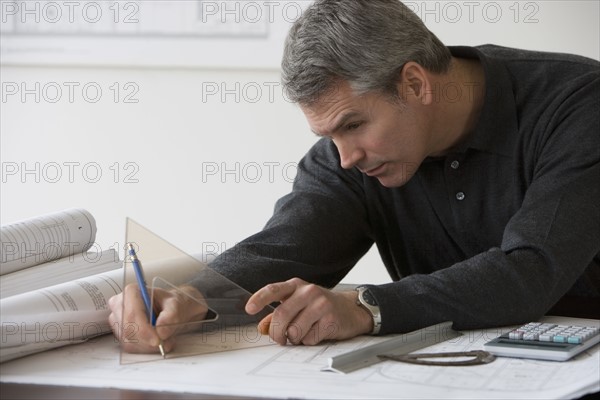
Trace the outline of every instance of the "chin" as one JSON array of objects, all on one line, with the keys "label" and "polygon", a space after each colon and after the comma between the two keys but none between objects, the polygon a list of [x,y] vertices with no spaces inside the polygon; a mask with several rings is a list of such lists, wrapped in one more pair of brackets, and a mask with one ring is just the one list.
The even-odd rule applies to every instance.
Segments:
[{"label": "chin", "polygon": [[378,180],[382,186],[389,188],[394,188],[403,186],[406,182],[407,181],[396,179],[392,177],[377,177]]},{"label": "chin", "polygon": [[404,162],[399,165],[396,163],[388,163],[386,169],[381,174],[376,176],[376,177],[381,185],[387,188],[396,188],[404,186],[415,175],[420,164],[412,162]]},{"label": "chin", "polygon": [[376,176],[381,185],[388,188],[395,188],[403,186],[415,175],[413,173],[409,175],[405,174],[395,174],[387,173],[380,176]]}]

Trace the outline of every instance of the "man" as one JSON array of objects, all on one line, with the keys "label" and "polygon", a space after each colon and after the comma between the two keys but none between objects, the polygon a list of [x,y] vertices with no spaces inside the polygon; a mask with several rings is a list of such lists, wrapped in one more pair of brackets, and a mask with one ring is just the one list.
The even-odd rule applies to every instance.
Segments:
[{"label": "man", "polygon": [[[566,295],[584,297],[584,304],[596,305],[600,294],[600,123],[599,119],[600,63],[579,56],[525,51],[492,46],[447,48],[399,1],[322,0],[311,6],[289,31],[282,64],[283,81],[289,97],[299,103],[313,132],[322,138],[301,161],[292,192],[278,201],[273,216],[263,230],[217,258],[210,266],[253,293],[245,310],[254,315],[270,303],[280,303],[262,326],[277,343],[314,344],[326,339],[343,339],[362,334],[380,334],[409,331],[446,320],[453,320],[456,330],[522,323],[540,318]],[[374,242],[394,282],[383,285],[367,285],[355,291],[334,292],[327,289],[336,285]],[[111,321],[143,321],[140,304],[126,304],[126,319],[121,314],[122,297],[111,299]],[[132,351],[154,351],[159,338],[150,330]],[[185,320],[180,307],[164,306],[161,314],[164,322]]]}]

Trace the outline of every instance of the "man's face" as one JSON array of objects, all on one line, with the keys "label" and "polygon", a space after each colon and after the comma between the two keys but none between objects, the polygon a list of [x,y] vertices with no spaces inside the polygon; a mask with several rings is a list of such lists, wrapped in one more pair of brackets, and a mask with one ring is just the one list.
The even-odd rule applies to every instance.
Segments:
[{"label": "man's face", "polygon": [[405,104],[396,103],[382,95],[371,93],[360,96],[355,95],[347,82],[342,82],[330,93],[323,95],[319,101],[309,107],[301,106],[311,128],[316,135],[330,137],[338,149],[341,160],[341,167],[347,169],[355,167],[368,176],[376,177],[385,187],[398,187],[404,185],[414,174],[423,160],[428,154],[431,147],[430,124],[426,112],[417,99],[408,97]]}]

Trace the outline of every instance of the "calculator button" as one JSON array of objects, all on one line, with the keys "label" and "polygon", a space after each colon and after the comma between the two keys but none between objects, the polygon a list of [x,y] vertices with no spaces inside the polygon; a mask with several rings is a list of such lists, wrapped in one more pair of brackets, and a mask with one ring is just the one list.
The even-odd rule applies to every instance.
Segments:
[{"label": "calculator button", "polygon": [[567,338],[567,342],[571,344],[581,344],[583,341],[581,337],[579,336],[570,336]]},{"label": "calculator button", "polygon": [[503,356],[565,361],[597,344],[600,340],[600,328],[593,326],[563,325],[530,323],[510,331],[508,335],[504,335],[485,344],[485,348],[494,354]]},{"label": "calculator button", "polygon": [[513,331],[509,333],[509,338],[515,340],[521,340],[523,337],[524,332],[523,331],[519,331],[517,330],[518,331]]},{"label": "calculator button", "polygon": [[554,336],[553,337],[553,342],[560,343],[565,343],[567,342],[567,338],[564,336],[560,335],[556,335]]}]

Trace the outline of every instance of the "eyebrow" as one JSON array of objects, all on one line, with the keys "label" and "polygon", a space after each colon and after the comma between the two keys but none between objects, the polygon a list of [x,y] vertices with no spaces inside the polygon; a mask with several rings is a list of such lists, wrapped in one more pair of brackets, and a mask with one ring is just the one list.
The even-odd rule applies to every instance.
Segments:
[{"label": "eyebrow", "polygon": [[[353,111],[349,111],[344,114],[340,117],[339,117],[338,121],[331,130],[327,131],[330,133],[334,133],[341,129],[348,121],[357,116],[360,115],[359,112]],[[313,129],[313,133],[318,137],[327,136],[326,134],[320,134],[316,132]]]}]

